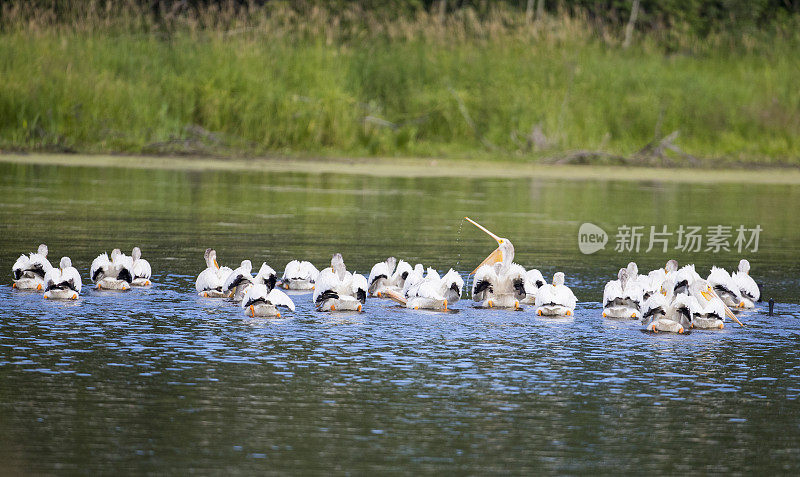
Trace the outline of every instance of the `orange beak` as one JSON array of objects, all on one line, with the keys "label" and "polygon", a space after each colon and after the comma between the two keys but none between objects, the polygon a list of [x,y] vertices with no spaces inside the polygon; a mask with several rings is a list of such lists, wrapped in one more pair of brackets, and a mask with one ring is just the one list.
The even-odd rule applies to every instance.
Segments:
[{"label": "orange beak", "polygon": [[215,267],[218,269],[220,268],[215,258],[213,261]]},{"label": "orange beak", "polygon": [[[474,274],[478,269],[484,265],[492,264],[500,262],[503,260],[503,256],[502,252],[499,248],[494,251],[469,274]],[[499,245],[502,243],[502,239],[498,236],[479,224],[468,217],[465,217],[465,219],[492,237]]]},{"label": "orange beak", "polygon": [[492,252],[489,256],[470,273],[472,276],[480,268],[485,265],[489,265],[503,261],[503,256],[502,251],[498,248]]}]

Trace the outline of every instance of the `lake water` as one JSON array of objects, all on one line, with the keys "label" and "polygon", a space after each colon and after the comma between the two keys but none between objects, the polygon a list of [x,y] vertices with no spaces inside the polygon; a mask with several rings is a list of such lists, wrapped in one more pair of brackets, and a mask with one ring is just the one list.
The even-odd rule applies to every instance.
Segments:
[{"label": "lake water", "polygon": [[[699,472],[796,473],[800,467],[800,221],[800,187],[791,185],[697,184],[624,181],[374,177],[307,173],[196,171],[40,166],[0,163],[0,265],[7,277],[0,294],[0,473],[240,473],[503,472],[602,473]],[[276,320],[252,320],[230,302],[198,298],[194,291],[194,276],[204,268],[203,250],[214,247],[222,264],[234,266],[245,257],[280,270],[290,258],[307,259],[323,269],[333,252],[342,252],[349,269],[364,273],[388,255],[446,270],[471,271],[497,244],[462,219],[466,214],[514,243],[520,264],[546,274],[563,271],[580,302],[573,319],[542,319],[532,313],[475,309],[465,297],[450,315],[411,311],[371,298],[362,314],[326,314],[313,311],[310,295],[292,295],[298,310]],[[749,259],[765,298],[775,298],[776,316],[767,316],[765,304],[741,316],[745,329],[730,323],[722,331],[695,331],[688,335],[644,334],[637,321],[611,321],[599,316],[603,284],[633,258],[645,272],[673,257],[706,273],[712,263],[733,269],[741,256]],[[12,291],[10,269],[18,254],[34,250],[41,241],[49,244],[52,263],[68,254],[84,276],[84,292],[77,303],[48,302],[38,294]],[[676,230],[681,225],[762,227],[758,251],[646,253],[650,225]],[[128,252],[138,244],[154,270],[153,287],[120,294],[93,291],[89,288],[88,269],[94,256],[118,246]],[[597,224],[610,234],[606,249],[589,256],[578,252],[577,230],[584,221]],[[614,251],[616,234],[621,226],[646,226],[640,253]]]}]

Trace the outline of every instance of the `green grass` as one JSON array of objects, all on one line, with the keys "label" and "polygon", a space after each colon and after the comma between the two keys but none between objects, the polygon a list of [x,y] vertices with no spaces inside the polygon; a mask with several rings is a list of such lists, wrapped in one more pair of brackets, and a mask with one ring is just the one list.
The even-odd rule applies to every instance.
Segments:
[{"label": "green grass", "polygon": [[[676,145],[691,155],[723,161],[800,164],[800,55],[800,36],[794,32],[755,35],[728,48],[722,39],[686,39],[678,53],[668,53],[659,39],[643,37],[629,50],[595,34],[578,20],[551,19],[546,29],[487,21],[439,26],[431,19],[416,19],[407,24],[362,26],[349,26],[345,36],[326,18],[302,31],[278,27],[281,19],[273,13],[247,30],[230,32],[220,27],[177,27],[166,33],[154,29],[17,25],[0,31],[0,149],[11,150],[195,154],[496,157],[536,160],[560,156],[574,150],[589,150],[630,157],[659,134],[680,130]],[[541,131],[539,143],[527,141],[534,126]]]}]

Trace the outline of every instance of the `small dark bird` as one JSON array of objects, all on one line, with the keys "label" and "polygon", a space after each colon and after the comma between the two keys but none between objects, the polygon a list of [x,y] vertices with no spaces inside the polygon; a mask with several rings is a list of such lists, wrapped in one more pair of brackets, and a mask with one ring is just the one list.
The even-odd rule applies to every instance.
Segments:
[{"label": "small dark bird", "polygon": [[769,305],[769,309],[768,316],[773,316],[773,312],[774,306],[775,303],[773,298],[770,298],[768,303]]}]

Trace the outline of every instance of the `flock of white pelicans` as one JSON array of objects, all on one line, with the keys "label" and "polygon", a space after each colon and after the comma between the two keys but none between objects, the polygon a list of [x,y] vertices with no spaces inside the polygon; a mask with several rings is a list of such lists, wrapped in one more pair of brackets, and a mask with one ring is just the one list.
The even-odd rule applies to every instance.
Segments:
[{"label": "flock of white pelicans", "polygon": [[[441,277],[436,270],[390,258],[373,266],[369,278],[347,271],[341,254],[332,255],[331,266],[320,271],[310,262],[293,260],[287,264],[281,280],[273,269],[264,262],[256,275],[252,276],[252,263],[246,259],[235,269],[219,266],[215,250],[207,249],[204,256],[207,267],[197,276],[195,287],[201,297],[233,299],[250,317],[280,317],[279,307],[296,310],[292,298],[278,288],[310,293],[318,311],[362,311],[368,297],[392,299],[408,308],[446,311],[461,298],[465,280],[452,268]],[[738,271],[732,274],[715,266],[704,280],[690,264],[679,269],[676,260],[669,260],[665,267],[642,275],[633,261],[618,271],[618,278],[607,283],[604,290],[602,317],[640,320],[647,331],[684,333],[690,328],[723,329],[726,316],[741,324],[731,309],[753,308],[760,295],[758,285],[749,275],[748,260],[740,260]],[[533,305],[538,316],[573,316],[577,298],[564,283],[565,273],[556,272],[550,285],[538,269],[527,270],[514,262],[514,247],[510,240],[497,236],[473,220],[465,218],[492,237],[499,246],[469,275],[474,275],[471,291],[472,299],[484,308],[522,309],[522,305]],[[82,284],[81,276],[68,257],[62,258],[57,269],[47,261],[48,247],[40,244],[38,252],[20,256],[12,268],[15,289],[44,290],[44,299],[78,300]],[[116,248],[109,254],[103,253],[92,262],[89,275],[96,289],[125,291],[135,286],[150,286],[151,268],[136,246],[129,257]]]}]

